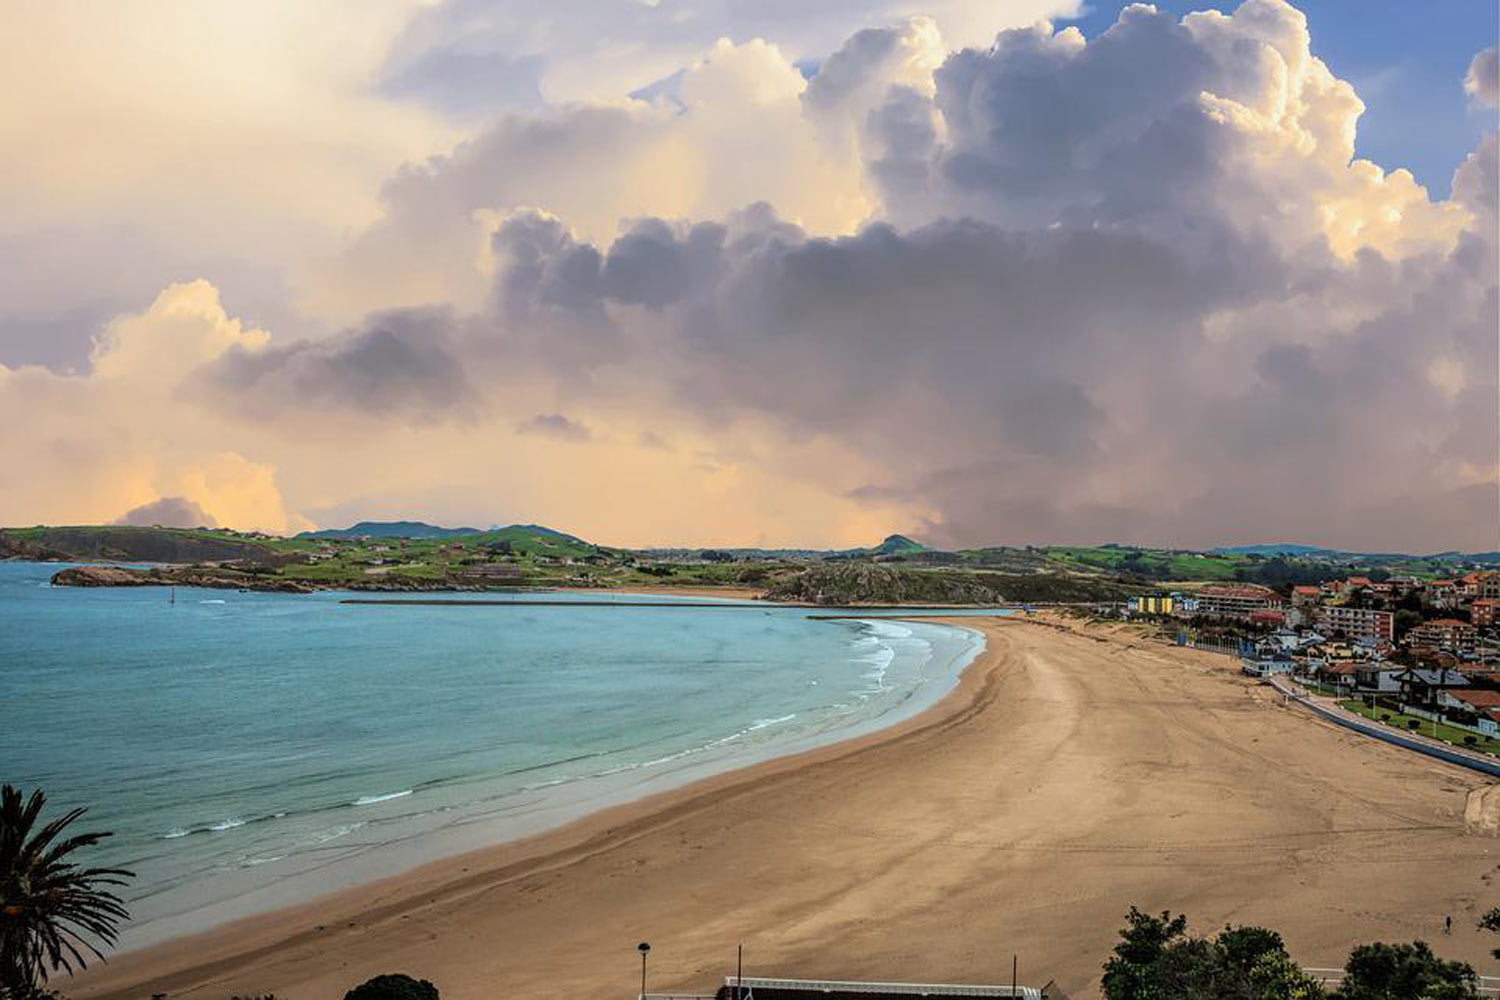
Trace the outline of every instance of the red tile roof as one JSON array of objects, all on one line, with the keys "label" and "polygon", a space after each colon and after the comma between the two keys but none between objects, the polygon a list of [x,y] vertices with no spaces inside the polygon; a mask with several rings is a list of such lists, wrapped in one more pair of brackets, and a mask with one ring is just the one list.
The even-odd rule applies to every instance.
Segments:
[{"label": "red tile roof", "polygon": [[1462,689],[1448,692],[1453,697],[1474,707],[1483,709],[1500,708],[1500,691],[1485,689]]}]

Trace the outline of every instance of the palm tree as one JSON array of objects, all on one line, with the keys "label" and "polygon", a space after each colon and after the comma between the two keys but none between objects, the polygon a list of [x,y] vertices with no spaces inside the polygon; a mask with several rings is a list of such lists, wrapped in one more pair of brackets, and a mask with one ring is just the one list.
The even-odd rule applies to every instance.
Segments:
[{"label": "palm tree", "polygon": [[20,790],[6,783],[0,790],[0,996],[8,990],[23,997],[48,978],[49,971],[82,969],[86,966],[85,951],[102,960],[104,956],[90,938],[105,946],[116,943],[119,923],[129,917],[123,901],[105,887],[123,885],[134,874],[122,869],[81,867],[68,857],[79,849],[97,844],[110,833],[86,833],[59,840],[59,835],[86,811],[76,807],[33,831],[46,798],[38,789],[24,801]]}]

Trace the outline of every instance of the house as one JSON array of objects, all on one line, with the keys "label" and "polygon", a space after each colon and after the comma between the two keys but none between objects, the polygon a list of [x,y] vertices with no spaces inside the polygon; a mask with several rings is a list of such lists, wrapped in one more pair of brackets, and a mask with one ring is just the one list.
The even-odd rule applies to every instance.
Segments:
[{"label": "house", "polygon": [[1470,680],[1457,670],[1450,669],[1444,670],[1428,668],[1410,668],[1397,675],[1395,679],[1400,686],[1402,700],[1415,705],[1437,706],[1439,696],[1443,691],[1470,687]]},{"label": "house", "polygon": [[1481,571],[1468,573],[1454,581],[1457,592],[1460,596],[1467,599],[1500,597],[1500,572]]},{"label": "house", "polygon": [[1404,670],[1383,661],[1369,661],[1355,664],[1355,691],[1359,694],[1384,695],[1397,695],[1401,693],[1402,687],[1397,678]]},{"label": "house", "polygon": [[1242,656],[1242,670],[1246,675],[1265,677],[1281,674],[1289,674],[1296,671],[1298,664],[1285,652],[1263,643],[1256,645],[1253,651]]},{"label": "house", "polygon": [[1483,627],[1493,626],[1500,622],[1500,599],[1492,598],[1480,598],[1475,600],[1471,606],[1471,617],[1473,625]]},{"label": "house", "polygon": [[1292,602],[1294,606],[1299,606],[1315,604],[1321,599],[1324,593],[1323,588],[1316,586],[1295,586],[1292,590]]},{"label": "house", "polygon": [[1293,630],[1288,628],[1281,628],[1265,638],[1265,644],[1280,651],[1292,652],[1303,648],[1304,644],[1303,637]]},{"label": "house", "polygon": [[1456,653],[1472,650],[1474,643],[1474,628],[1470,623],[1455,619],[1435,619],[1414,627],[1407,637],[1408,645],[1413,649],[1439,650]]},{"label": "house", "polygon": [[1472,688],[1468,689],[1441,691],[1438,696],[1438,703],[1441,708],[1455,710],[1461,716],[1472,716],[1479,731],[1490,736],[1500,735],[1500,695],[1500,691]]},{"label": "house", "polygon": [[1357,685],[1357,678],[1356,673],[1360,665],[1353,661],[1341,661],[1327,662],[1319,661],[1318,665],[1312,671],[1316,677],[1324,683],[1348,692],[1354,691]]},{"label": "house", "polygon": [[1459,596],[1456,582],[1450,579],[1437,579],[1429,582],[1426,588],[1426,595],[1429,601],[1439,607],[1451,607],[1456,605]]},{"label": "house", "polygon": [[1332,632],[1341,632],[1350,637],[1391,641],[1394,637],[1394,614],[1388,611],[1335,605],[1322,607],[1319,618],[1321,627]]}]

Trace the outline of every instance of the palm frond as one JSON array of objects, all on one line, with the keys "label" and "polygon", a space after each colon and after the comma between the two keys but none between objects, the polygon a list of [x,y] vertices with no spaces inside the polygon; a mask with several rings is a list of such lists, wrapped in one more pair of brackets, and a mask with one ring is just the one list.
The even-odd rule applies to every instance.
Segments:
[{"label": "palm frond", "polygon": [[59,970],[70,973],[85,968],[89,957],[105,959],[100,946],[115,945],[121,924],[129,918],[125,902],[107,887],[126,885],[134,873],[122,868],[84,867],[72,860],[74,853],[96,845],[111,834],[98,831],[59,838],[86,810],[74,807],[38,828],[37,824],[46,800],[40,789],[24,798],[20,790],[8,784],[0,787],[0,988],[27,992]]}]

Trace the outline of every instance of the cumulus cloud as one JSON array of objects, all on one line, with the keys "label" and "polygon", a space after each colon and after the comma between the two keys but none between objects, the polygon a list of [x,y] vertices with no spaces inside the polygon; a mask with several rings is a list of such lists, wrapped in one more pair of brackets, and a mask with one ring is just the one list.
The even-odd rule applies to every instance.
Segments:
[{"label": "cumulus cloud", "polygon": [[736,44],[721,39],[683,71],[673,100],[627,100],[503,115],[447,154],[401,170],[384,188],[382,217],[359,234],[348,248],[301,281],[302,301],[311,311],[348,320],[364,310],[445,302],[470,310],[484,305],[492,263],[485,238],[496,222],[522,207],[541,207],[593,239],[609,239],[631,218],[646,216],[714,218],[758,200],[771,201],[782,214],[820,232],[850,232],[873,209],[850,150],[837,150],[824,143],[818,123],[804,113],[801,99],[807,83],[785,53],[775,45],[758,39]]},{"label": "cumulus cloud", "polygon": [[[386,80],[406,82],[406,92],[449,110],[481,104],[495,111],[511,105],[517,90],[526,98],[532,80],[552,103],[615,99],[672,74],[722,37],[738,41],[759,37],[776,39],[796,61],[820,59],[860,27],[929,15],[954,45],[987,45],[999,29],[1077,13],[1083,5],[1076,0],[1008,0],[1000,4],[978,0],[823,0],[813,5],[786,0],[664,0],[650,3],[585,0],[564,5],[539,0],[439,0],[410,21],[392,47],[385,70]],[[516,88],[516,65],[526,63],[525,84]]]},{"label": "cumulus cloud", "polygon": [[1493,46],[1476,53],[1468,68],[1464,81],[1465,92],[1481,107],[1492,108],[1500,107],[1500,50]]},{"label": "cumulus cloud", "polygon": [[380,184],[396,166],[456,142],[459,131],[439,114],[366,86],[412,14],[405,2],[337,0],[315,6],[282,0],[254,4],[170,6],[136,3],[96,17],[64,5],[34,4],[7,11],[0,86],[8,96],[0,133],[0,364],[42,362],[58,370],[87,368],[88,335],[112,315],[137,309],[163,287],[186,276],[209,275],[260,323],[309,334],[323,331],[296,311],[286,288],[309,261],[336,252],[349,228],[366,226],[377,215]]},{"label": "cumulus cloud", "polygon": [[333,338],[276,346],[232,344],[220,351],[197,373],[191,391],[226,399],[247,415],[270,418],[290,408],[358,411],[373,415],[387,414],[429,419],[448,416],[462,410],[473,395],[460,363],[452,357],[446,345],[453,327],[453,317],[444,309],[396,311],[373,315],[360,327]]},{"label": "cumulus cloud", "polygon": [[[1004,31],[990,45],[948,52],[947,22],[916,17],[854,33],[805,78],[794,48],[753,41],[700,44],[666,97],[504,114],[448,153],[402,170],[386,183],[380,216],[300,292],[347,328],[333,337],[268,336],[229,318],[205,288],[183,288],[102,335],[88,376],[0,368],[0,415],[45,413],[56,429],[21,458],[114,482],[111,512],[161,496],[190,496],[236,526],[248,508],[227,501],[276,488],[283,522],[366,495],[423,504],[439,520],[502,521],[508,514],[466,499],[503,497],[517,520],[554,520],[609,541],[769,541],[854,543],[905,528],[947,545],[1104,539],[1196,545],[1286,537],[1354,548],[1495,548],[1498,517],[1496,139],[1491,132],[1455,174],[1451,199],[1434,202],[1409,174],[1354,157],[1361,98],[1314,56],[1305,18],[1282,0],[1247,0],[1232,13],[1169,14],[1137,4],[1096,39],[1042,25]],[[487,32],[483,8],[449,4],[391,65],[414,73],[424,53],[476,39],[444,19],[461,9]],[[13,494],[0,461],[0,512],[37,505],[39,494]],[[67,418],[71,411],[110,415],[121,441]],[[640,481],[656,487],[599,511],[596,497]],[[144,402],[174,426],[128,418]],[[567,75],[551,62],[539,78],[544,92]],[[445,102],[440,83],[421,78],[426,99]]]},{"label": "cumulus cloud", "polygon": [[178,496],[161,498],[131,509],[113,523],[121,525],[188,528],[201,527],[217,527],[217,521],[192,500]]}]

